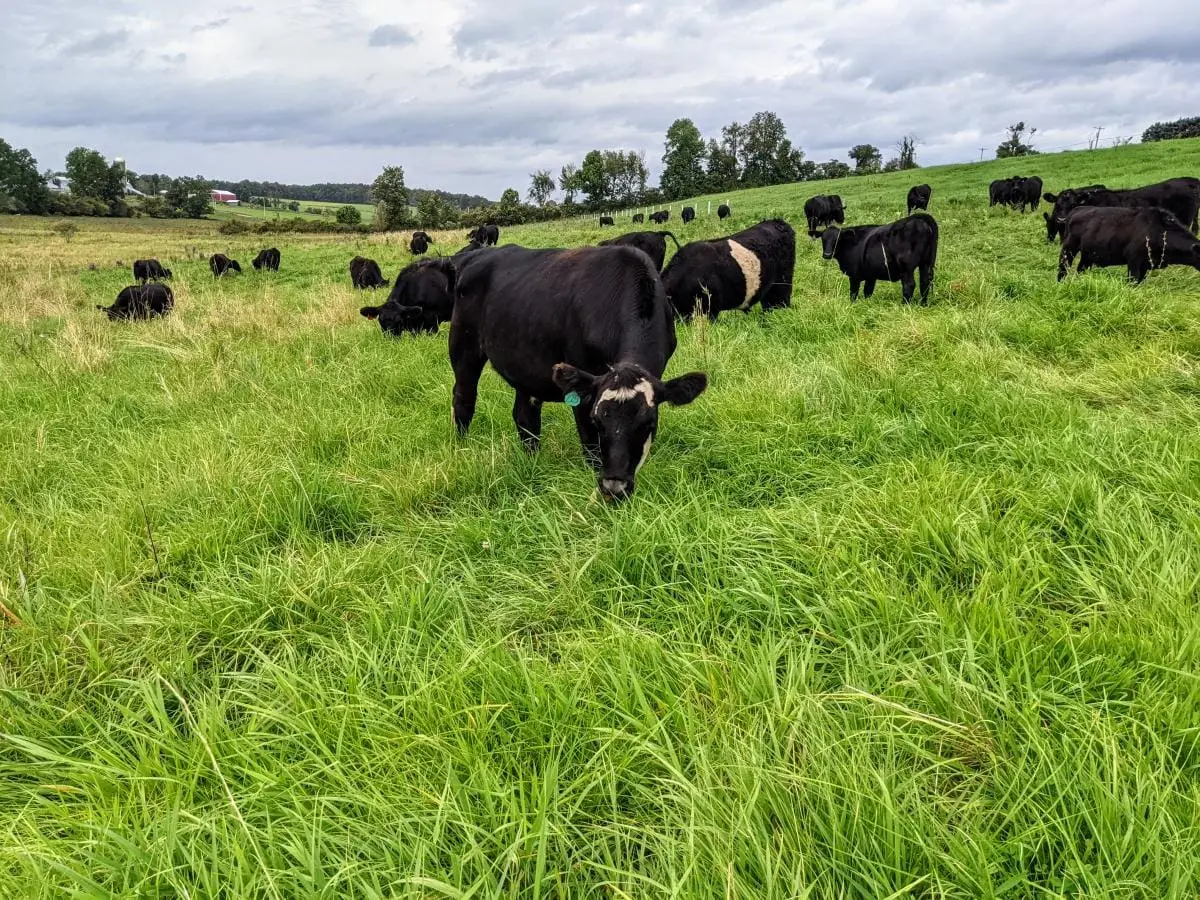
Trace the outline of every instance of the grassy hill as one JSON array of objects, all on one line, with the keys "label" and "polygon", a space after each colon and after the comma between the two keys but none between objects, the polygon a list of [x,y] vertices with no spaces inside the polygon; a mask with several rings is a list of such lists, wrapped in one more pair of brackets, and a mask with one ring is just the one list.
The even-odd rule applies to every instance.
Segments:
[{"label": "grassy hill", "polygon": [[[705,369],[711,388],[691,407],[667,410],[634,499],[618,509],[597,501],[566,409],[547,408],[542,454],[527,458],[513,433],[510,389],[488,372],[470,439],[451,439],[446,335],[390,341],[360,315],[345,267],[356,252],[377,258],[391,275],[409,259],[401,237],[282,236],[283,272],[213,281],[204,258],[219,249],[247,262],[264,239],[216,235],[211,223],[90,222],[68,243],[33,218],[0,220],[0,896],[811,897],[1196,897],[1200,880],[1200,272],[1172,269],[1133,289],[1116,269],[1058,283],[1041,216],[987,208],[987,182],[1004,174],[1040,173],[1050,189],[1100,180],[1116,187],[1200,172],[1200,141],[1179,142],[734,193],[735,228],[780,215],[802,230],[802,200],[832,187],[845,197],[853,223],[894,219],[912,182],[929,181],[943,239],[932,306],[901,306],[895,284],[852,306],[844,277],[801,235],[792,309],[684,326],[669,373]],[[154,254],[174,269],[178,311],[167,321],[117,328],[95,311],[129,281],[123,261]],[[502,239],[537,246],[584,244],[615,233],[582,221],[506,230]],[[723,233],[714,216],[675,230],[681,240]],[[457,232],[436,236],[443,252],[463,245]]]}]

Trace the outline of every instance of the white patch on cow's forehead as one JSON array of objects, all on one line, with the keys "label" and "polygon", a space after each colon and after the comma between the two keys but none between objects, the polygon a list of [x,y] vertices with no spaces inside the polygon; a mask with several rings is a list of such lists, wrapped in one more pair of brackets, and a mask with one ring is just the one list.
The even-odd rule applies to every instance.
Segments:
[{"label": "white patch on cow's forehead", "polygon": [[632,387],[627,388],[623,387],[608,389],[599,395],[596,406],[606,402],[625,402],[636,398],[639,394],[643,396],[647,405],[653,409],[655,402],[653,385],[644,378]]},{"label": "white patch on cow's forehead", "polygon": [[647,460],[650,452],[653,439],[653,435],[648,435],[646,440],[640,460],[635,470],[635,474],[640,471],[640,470]]},{"label": "white patch on cow's forehead", "polygon": [[730,247],[731,255],[742,271],[746,286],[746,292],[744,302],[740,308],[744,310],[749,308],[761,285],[761,262],[757,255],[744,246],[729,238],[728,243]]}]

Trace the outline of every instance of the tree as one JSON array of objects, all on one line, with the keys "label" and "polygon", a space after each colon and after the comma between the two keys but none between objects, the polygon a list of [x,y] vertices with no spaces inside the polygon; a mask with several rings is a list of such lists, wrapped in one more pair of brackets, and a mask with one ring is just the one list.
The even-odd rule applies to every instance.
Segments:
[{"label": "tree", "polygon": [[569,162],[560,169],[559,187],[564,192],[564,205],[571,205],[575,203],[576,196],[581,190],[579,167]]},{"label": "tree", "polygon": [[421,228],[437,230],[447,227],[455,220],[455,210],[451,203],[437,191],[427,191],[422,194],[418,202],[417,211],[417,218]]},{"label": "tree", "polygon": [[397,166],[390,166],[385,168],[372,184],[371,193],[376,205],[375,223],[378,230],[385,231],[397,230],[406,227],[411,219],[409,213],[409,191],[406,186],[403,167]]},{"label": "tree", "polygon": [[16,150],[0,138],[0,211],[39,214],[43,214],[48,211],[49,195],[42,176],[39,172],[36,159],[25,149]]},{"label": "tree", "polygon": [[1027,128],[1025,123],[1022,121],[1008,127],[1009,137],[997,147],[996,154],[998,159],[1021,157],[1031,155],[1036,155],[1037,151],[1033,147],[1031,143],[1027,144],[1023,141],[1027,130],[1030,143],[1037,132],[1036,128]]},{"label": "tree", "polygon": [[813,174],[814,180],[838,179],[848,177],[851,173],[850,166],[841,160],[833,159],[824,163],[817,165]]},{"label": "tree", "polygon": [[357,207],[350,205],[345,205],[338,208],[335,215],[336,221],[340,224],[348,226],[356,226],[360,224],[362,218],[361,213]]},{"label": "tree", "polygon": [[604,154],[598,150],[591,150],[585,157],[579,169],[578,179],[581,192],[586,196],[588,205],[594,208],[604,207],[610,199],[611,193],[610,168],[606,164]]},{"label": "tree", "polygon": [[745,126],[730,126],[738,130],[740,139],[737,150],[741,167],[741,182],[743,186],[750,187],[764,186],[787,183],[797,180],[803,159],[803,152],[792,145],[787,136],[785,125],[775,113],[769,111],[757,112]]},{"label": "tree", "polygon": [[519,192],[513,188],[508,188],[502,194],[496,210],[498,216],[505,224],[517,224],[524,218],[520,201]]},{"label": "tree", "polygon": [[667,200],[683,199],[700,193],[704,187],[706,147],[700,131],[690,118],[679,118],[667,129],[662,160],[664,167],[660,180],[660,187]]},{"label": "tree", "polygon": [[901,138],[900,142],[896,145],[898,169],[904,171],[919,168],[915,160],[915,148],[917,141],[916,137],[910,134]]},{"label": "tree", "polygon": [[555,181],[549,170],[539,170],[530,175],[531,181],[527,196],[529,202],[539,207],[544,207],[551,197],[555,190]]},{"label": "tree", "polygon": [[850,149],[848,156],[855,162],[854,174],[863,175],[876,173],[880,170],[882,163],[882,156],[878,148],[869,144],[860,144]]},{"label": "tree", "polygon": [[1164,123],[1163,122],[1155,123],[1145,130],[1142,137],[1143,143],[1171,140],[1195,137],[1200,137],[1200,118],[1190,117]]},{"label": "tree", "polygon": [[76,147],[66,156],[66,173],[70,183],[71,192],[73,196],[98,200],[108,204],[114,204],[121,200],[123,195],[123,177],[120,166],[108,163],[98,151],[82,147]]},{"label": "tree", "polygon": [[301,205],[299,201],[295,200],[292,200],[287,203],[287,209],[294,213],[298,213],[301,209]]},{"label": "tree", "polygon": [[208,182],[201,177],[191,178],[184,177],[175,179],[167,190],[165,199],[170,206],[174,216],[180,218],[203,218],[212,211],[211,196],[211,188]]}]

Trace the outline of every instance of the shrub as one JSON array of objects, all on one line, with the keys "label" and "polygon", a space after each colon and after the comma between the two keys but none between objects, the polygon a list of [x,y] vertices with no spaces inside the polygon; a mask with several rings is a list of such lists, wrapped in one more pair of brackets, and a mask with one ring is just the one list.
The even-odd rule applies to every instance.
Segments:
[{"label": "shrub", "polygon": [[61,221],[51,226],[51,230],[69,242],[79,231],[79,227],[76,223],[69,221]]},{"label": "shrub", "polygon": [[1189,138],[1200,137],[1200,117],[1191,117],[1164,123],[1155,123],[1146,130],[1142,137],[1142,142],[1151,142]]},{"label": "shrub", "polygon": [[240,219],[235,218],[224,221],[218,228],[218,233],[226,235],[234,235],[246,233],[250,229],[246,222]]},{"label": "shrub", "polygon": [[362,219],[361,212],[354,206],[346,205],[338,208],[336,214],[336,220],[339,224],[349,226],[355,226],[360,224]]}]

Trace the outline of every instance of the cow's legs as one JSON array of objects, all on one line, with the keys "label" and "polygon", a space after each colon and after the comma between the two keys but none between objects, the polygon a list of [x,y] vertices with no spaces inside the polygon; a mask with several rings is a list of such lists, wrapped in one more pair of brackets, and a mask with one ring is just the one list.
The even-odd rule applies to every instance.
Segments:
[{"label": "cow's legs", "polygon": [[867,279],[864,286],[864,297],[869,300],[873,295],[876,285],[876,279]]},{"label": "cow's legs", "polygon": [[861,282],[854,278],[850,278],[850,296],[851,302],[856,302],[858,298]]},{"label": "cow's legs", "polygon": [[901,279],[903,298],[904,303],[911,303],[914,295],[916,286],[914,277],[911,271],[904,275]]},{"label": "cow's legs", "polygon": [[585,404],[573,408],[578,433],[585,457],[590,464],[599,471],[601,464],[600,449],[598,431],[591,418],[590,411]]},{"label": "cow's legs", "polygon": [[783,282],[770,285],[761,302],[764,311],[784,307],[789,307],[791,303],[791,290],[792,286],[790,282]]},{"label": "cow's legs", "polygon": [[934,279],[934,266],[931,264],[921,265],[919,272],[921,301],[922,305],[928,305],[928,298]]},{"label": "cow's legs", "polygon": [[457,329],[452,324],[449,346],[451,364],[455,377],[452,405],[452,417],[459,436],[466,436],[475,412],[479,379],[486,363],[486,358],[473,332]]},{"label": "cow's legs", "polygon": [[518,391],[514,402],[513,417],[520,437],[527,451],[531,453],[537,452],[540,446],[542,400]]},{"label": "cow's legs", "polygon": [[[1057,280],[1061,282],[1065,279],[1068,271],[1074,261],[1075,253],[1068,244],[1064,243],[1060,255],[1060,259]],[[1083,259],[1079,265],[1083,266]]]}]

